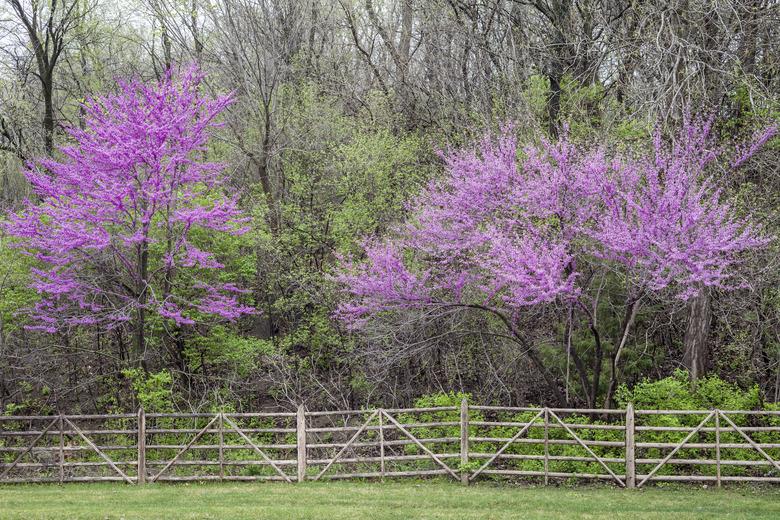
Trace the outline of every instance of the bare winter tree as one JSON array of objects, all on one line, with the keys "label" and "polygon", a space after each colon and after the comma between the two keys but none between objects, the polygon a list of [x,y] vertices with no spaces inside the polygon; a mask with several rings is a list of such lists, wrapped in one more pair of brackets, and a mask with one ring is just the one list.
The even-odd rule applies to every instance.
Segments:
[{"label": "bare winter tree", "polygon": [[206,5],[200,0],[189,0],[184,2],[168,0],[143,0],[156,30],[159,35],[159,52],[155,46],[150,49],[158,76],[165,69],[170,68],[174,62],[190,62],[202,65],[205,45],[211,28],[207,26],[208,18],[206,12]]},{"label": "bare winter tree", "polygon": [[57,65],[71,40],[73,30],[94,7],[94,3],[84,2],[76,0],[54,0],[47,2],[32,0],[28,2],[21,0],[6,0],[6,7],[11,11],[14,21],[9,34],[15,34],[19,47],[31,49],[36,64],[31,73],[39,80],[43,105],[43,115],[42,122],[44,149],[47,154],[52,154],[54,145],[54,135],[56,124],[55,102],[54,97]]}]

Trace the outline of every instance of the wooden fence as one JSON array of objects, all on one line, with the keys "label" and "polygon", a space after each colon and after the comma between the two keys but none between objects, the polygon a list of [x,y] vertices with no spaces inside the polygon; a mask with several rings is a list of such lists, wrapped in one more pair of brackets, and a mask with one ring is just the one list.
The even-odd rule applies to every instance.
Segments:
[{"label": "wooden fence", "polygon": [[135,484],[164,481],[245,480],[274,480],[294,483],[306,480],[438,476],[467,484],[478,479],[510,479],[535,481],[601,479],[629,489],[660,481],[731,482],[780,483],[780,411],[669,410],[526,408],[470,405],[464,401],[460,406],[338,411],[306,411],[270,413],[149,413],[102,415],[0,416],[0,483],[45,482],[120,481]]}]

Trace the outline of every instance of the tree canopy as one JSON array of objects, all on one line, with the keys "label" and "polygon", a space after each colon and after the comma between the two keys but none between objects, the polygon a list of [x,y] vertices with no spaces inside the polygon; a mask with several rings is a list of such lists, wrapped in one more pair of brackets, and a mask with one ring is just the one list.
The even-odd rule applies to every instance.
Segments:
[{"label": "tree canopy", "polygon": [[687,372],[692,385],[711,377],[756,393],[766,401],[780,401],[780,139],[774,132],[780,116],[780,3],[773,1],[499,0],[127,0],[0,0],[0,390],[0,411],[129,411],[142,401],[157,410],[252,409],[403,407],[437,392],[469,393],[475,401],[513,405],[566,403],[568,407],[617,404],[621,390]]}]

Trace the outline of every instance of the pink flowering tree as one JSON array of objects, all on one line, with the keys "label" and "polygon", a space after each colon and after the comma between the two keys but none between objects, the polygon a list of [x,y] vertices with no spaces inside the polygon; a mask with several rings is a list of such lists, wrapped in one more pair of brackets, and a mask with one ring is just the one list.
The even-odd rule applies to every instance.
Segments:
[{"label": "pink flowering tree", "polygon": [[104,329],[131,326],[140,356],[144,351],[149,316],[156,316],[182,327],[206,319],[234,320],[252,309],[239,303],[240,289],[214,275],[224,266],[216,256],[198,245],[192,237],[216,233],[236,235],[246,232],[235,198],[224,193],[222,165],[207,161],[206,143],[220,113],[231,102],[228,96],[212,99],[199,94],[200,73],[192,68],[177,79],[171,72],[154,85],[135,81],[119,84],[118,92],[85,102],[84,127],[67,130],[74,144],[60,148],[61,160],[43,159],[29,166],[26,173],[37,197],[5,224],[5,231],[15,239],[15,245],[34,257],[39,264],[33,271],[32,287],[41,295],[37,304],[26,312],[32,322],[29,328],[53,332],[77,326],[94,326]]},{"label": "pink flowering tree", "polygon": [[[411,205],[411,217],[388,237],[365,241],[365,259],[345,259],[336,277],[346,295],[336,314],[352,329],[368,329],[378,321],[417,310],[427,316],[457,309],[488,313],[496,319],[544,377],[555,398],[561,402],[560,381],[528,334],[528,317],[561,310],[580,316],[592,337],[589,367],[567,338],[562,343],[572,357],[586,403],[595,407],[605,356],[612,372],[605,402],[609,404],[617,382],[619,361],[642,300],[651,295],[662,295],[685,300],[706,286],[729,289],[744,285],[735,275],[746,252],[766,245],[767,239],[749,217],[737,217],[719,187],[715,164],[723,164],[725,152],[712,138],[712,121],[688,120],[670,144],[657,135],[647,154],[615,153],[574,145],[566,139],[525,148],[521,156],[515,139],[508,130],[496,140],[484,139],[477,149],[443,153],[447,175],[433,182]],[[624,301],[620,302],[622,330],[608,351],[595,317],[600,291],[591,287],[599,273],[617,273],[624,282]],[[740,166],[777,131],[772,126],[746,146],[737,148],[735,157],[724,162],[728,169]],[[548,320],[542,326],[552,330],[556,324]]]}]

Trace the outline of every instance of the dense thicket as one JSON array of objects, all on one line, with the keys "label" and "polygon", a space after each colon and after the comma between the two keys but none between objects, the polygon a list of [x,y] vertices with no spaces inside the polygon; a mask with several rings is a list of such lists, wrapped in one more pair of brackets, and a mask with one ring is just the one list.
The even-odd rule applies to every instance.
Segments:
[{"label": "dense thicket", "polygon": [[[551,390],[538,368],[492,318],[478,313],[416,314],[396,327],[355,335],[333,316],[341,297],[333,276],[342,256],[361,255],[364,238],[385,236],[410,215],[407,204],[446,169],[436,150],[463,146],[511,121],[514,138],[524,145],[559,136],[567,125],[569,138],[577,146],[601,145],[606,153],[643,154],[656,128],[671,141],[687,110],[718,115],[714,132],[723,142],[742,141],[780,116],[780,4],[775,0],[676,0],[672,2],[625,0],[130,0],[4,0],[0,20],[0,209],[4,215],[20,211],[26,198],[36,199],[20,167],[34,158],[63,159],[57,147],[75,144],[68,128],[88,129],[90,116],[82,101],[119,90],[115,77],[155,83],[169,68],[180,72],[195,64],[206,76],[198,91],[205,97],[234,96],[208,146],[208,160],[226,163],[227,188],[239,194],[239,207],[251,218],[250,231],[239,236],[204,236],[230,280],[240,280],[251,292],[241,297],[257,311],[233,322],[215,320],[194,324],[161,318],[143,320],[144,354],[131,347],[140,330],[136,319],[111,328],[76,322],[53,333],[29,329],[30,312],[42,296],[30,287],[35,262],[0,236],[0,410],[26,411],[131,409],[140,402],[194,410],[228,403],[237,409],[305,402],[309,407],[408,404],[422,394],[451,390],[470,392],[476,400],[512,403],[567,401],[573,405],[599,401],[610,391],[610,363],[596,363],[598,355],[610,359],[622,347],[619,384],[663,378],[683,366],[695,377],[712,374],[748,389],[757,384],[765,400],[780,399],[780,277],[777,239],[743,259],[738,290],[706,289],[691,299],[647,297],[635,312],[612,305],[627,300],[620,272],[609,272],[589,283],[596,296],[587,310],[552,304],[525,320],[524,339],[538,354],[557,388]],[[716,163],[708,171],[737,215],[751,214],[767,236],[780,235],[780,145],[775,138],[736,172]],[[596,384],[597,400],[583,392],[582,377]],[[598,322],[598,345],[590,326]]]}]

